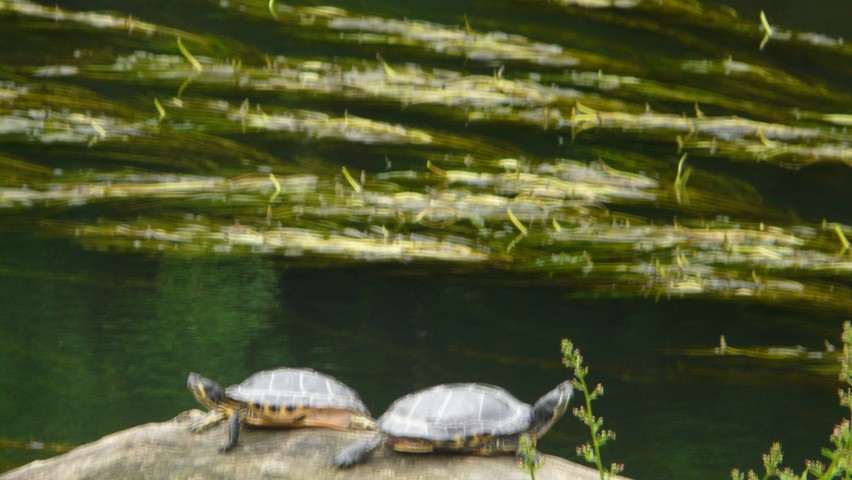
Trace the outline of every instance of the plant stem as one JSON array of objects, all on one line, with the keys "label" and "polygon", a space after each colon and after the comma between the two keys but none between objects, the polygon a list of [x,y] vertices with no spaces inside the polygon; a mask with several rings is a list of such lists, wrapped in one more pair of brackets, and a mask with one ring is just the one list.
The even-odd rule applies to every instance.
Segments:
[{"label": "plant stem", "polygon": [[606,480],[605,472],[601,462],[600,449],[598,441],[598,433],[595,418],[593,414],[591,403],[591,397],[584,379],[585,375],[582,375],[578,377],[584,396],[587,413],[589,421],[588,423],[592,440],[592,444],[594,451],[596,466],[600,474],[601,480]]}]

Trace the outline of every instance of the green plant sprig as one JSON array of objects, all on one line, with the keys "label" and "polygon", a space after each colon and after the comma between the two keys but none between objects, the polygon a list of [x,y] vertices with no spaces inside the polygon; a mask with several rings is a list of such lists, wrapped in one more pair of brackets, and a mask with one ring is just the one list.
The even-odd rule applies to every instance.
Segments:
[{"label": "green plant sprig", "polygon": [[591,442],[587,442],[577,447],[577,455],[583,457],[586,462],[594,464],[600,474],[601,480],[605,480],[619,474],[623,469],[623,464],[612,463],[608,469],[604,467],[599,449],[610,440],[615,440],[616,436],[615,431],[603,429],[603,418],[594,417],[591,402],[603,395],[604,391],[602,384],[597,384],[594,390],[590,391],[586,383],[585,378],[588,373],[588,367],[583,366],[583,358],[579,349],[575,348],[572,342],[564,338],[561,345],[564,365],[574,371],[574,378],[571,385],[583,394],[585,405],[573,409],[571,413],[589,428]]},{"label": "green plant sprig", "polygon": [[517,455],[521,468],[530,474],[530,480],[536,480],[535,473],[543,466],[543,460],[535,447],[535,442],[528,434],[520,435]]}]

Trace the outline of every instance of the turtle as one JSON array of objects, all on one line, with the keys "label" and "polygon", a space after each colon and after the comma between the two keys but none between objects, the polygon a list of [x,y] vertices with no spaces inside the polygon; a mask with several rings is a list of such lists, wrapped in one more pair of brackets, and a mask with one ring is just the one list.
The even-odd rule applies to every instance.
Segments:
[{"label": "turtle", "polygon": [[219,422],[228,419],[229,439],[219,450],[225,452],[231,450],[237,443],[242,423],[258,426],[291,427],[322,427],[336,429],[375,429],[375,422],[371,417],[368,409],[354,390],[332,377],[308,368],[279,368],[257,372],[241,383],[224,389],[217,383],[195,372],[190,372],[186,385],[198,401],[210,410],[206,415],[189,423],[189,429],[197,433],[213,426]]},{"label": "turtle", "polygon": [[335,455],[332,463],[339,468],[347,468],[364,460],[371,452],[384,444],[397,451],[418,453],[435,452],[454,452],[481,455],[492,455],[515,452],[520,456],[519,444],[522,436],[528,435],[533,446],[565,412],[573,390],[570,381],[565,381],[543,396],[532,406],[522,402],[501,387],[478,383],[458,383],[433,386],[402,397],[395,401],[376,423],[377,431],[369,438],[350,444]]}]

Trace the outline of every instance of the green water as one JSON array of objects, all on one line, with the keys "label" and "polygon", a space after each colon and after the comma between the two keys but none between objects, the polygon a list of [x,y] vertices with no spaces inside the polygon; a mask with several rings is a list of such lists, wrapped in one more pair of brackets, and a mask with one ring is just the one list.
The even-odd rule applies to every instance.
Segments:
[{"label": "green water", "polygon": [[[262,251],[186,254],[177,247],[148,248],[146,241],[86,242],[81,229],[101,222],[211,215],[247,225],[263,216],[210,198],[194,197],[184,202],[150,197],[111,203],[37,205],[0,210],[0,472],[141,423],[167,420],[196,404],[184,385],[189,371],[197,371],[226,385],[238,382],[257,370],[285,366],[306,366],[329,373],[355,388],[377,416],[397,397],[425,386],[461,380],[499,384],[529,403],[570,375],[560,364],[559,341],[569,337],[583,351],[592,383],[603,382],[607,391],[594,410],[618,436],[603,452],[605,462],[625,463],[625,475],[638,479],[727,478],[731,467],[758,468],[772,441],[784,444],[785,463],[800,471],[806,458],[816,459],[845,411],[837,405],[837,363],[824,359],[763,361],[737,356],[688,356],[688,349],[713,350],[722,334],[733,347],[799,346],[820,353],[826,340],[837,346],[842,322],[851,318],[845,302],[780,301],[731,295],[684,298],[669,294],[620,294],[612,278],[531,268],[562,246],[518,244],[519,267],[508,266],[508,247],[476,267],[460,262],[407,259],[376,262],[344,255],[285,257]],[[767,105],[760,119],[793,123],[789,98],[723,78],[696,79],[674,70],[660,59],[723,58],[731,47],[742,58],[824,85],[837,95],[801,94],[816,112],[852,114],[847,67],[828,68],[821,53],[803,49],[796,56],[783,48],[758,54],[758,39],[726,39],[727,31],[701,30],[708,46],[632,26],[630,12],[609,11],[557,16],[553,7],[530,1],[384,2],[363,0],[327,3],[356,12],[458,25],[466,14],[474,28],[503,30],[567,46],[582,37],[583,49],[642,66],[646,78],[722,92],[746,103],[752,93]],[[247,144],[284,165],[339,175],[339,165],[376,174],[390,168],[426,170],[424,159],[503,149],[506,156],[566,157],[592,163],[602,154],[645,156],[666,165],[655,171],[632,172],[670,183],[678,162],[671,131],[663,139],[612,130],[590,131],[572,143],[570,131],[551,131],[509,120],[467,124],[455,109],[427,106],[404,109],[392,101],[308,92],[253,91],[195,82],[184,95],[210,95],[238,105],[247,96],[266,105],[354,115],[473,138],[477,152],[454,146],[432,147],[429,158],[417,147],[227,131],[221,137]],[[852,224],[852,169],[843,160],[788,168],[737,153],[718,156],[699,153],[690,157],[693,191],[740,192],[731,179],[753,186],[759,207],[718,205],[688,207],[664,202],[599,204],[658,225],[672,225],[673,217],[712,220],[718,216],[814,229],[823,221]],[[59,1],[69,10],[118,11],[146,21],[241,42],[271,54],[323,59],[354,58],[374,65],[378,49],[398,69],[405,61],[490,76],[499,62],[476,63],[411,46],[337,43],[219,8],[214,2],[127,1]],[[195,172],[232,177],[258,171],[255,165],[220,147],[185,151],[173,144],[48,143],[11,134],[0,138],[0,153],[85,178],[114,161],[118,172]],[[0,70],[5,80],[42,85],[13,67],[72,63],[76,47],[104,54],[99,30],[58,31],[39,39],[19,16],[3,13],[0,25],[28,33],[26,43],[0,37],[0,56],[13,66]],[[766,8],[771,21],[788,28],[849,37],[849,2],[825,2],[820,10],[803,0],[773,4],[738,2],[745,19]],[[168,99],[177,86],[141,80],[103,80],[94,75],[54,80],[86,88],[112,102],[156,116],[150,97]],[[762,264],[731,267],[718,275],[740,279],[784,274],[842,298],[850,285],[849,270],[780,270]],[[582,425],[568,414],[539,444],[542,451],[578,461],[574,448],[588,439]],[[653,265],[638,245],[611,253],[626,264]],[[828,227],[824,247],[839,265],[848,254]],[[651,101],[654,109],[694,114],[693,102]],[[552,75],[562,70],[511,63],[505,73]],[[127,53],[140,46],[114,36],[104,50]],[[825,135],[848,149],[849,134],[836,124]],[[600,96],[639,102],[635,93],[603,91]],[[494,248],[485,236],[465,239],[468,245]],[[367,231],[353,213],[338,223]],[[69,234],[54,234],[56,224],[71,225]],[[52,23],[43,19],[33,31],[50,31]],[[324,226],[339,220],[330,215],[311,224]],[[501,249],[517,234],[509,224]],[[47,450],[27,448],[28,442],[46,442]],[[701,105],[709,115],[726,109]],[[571,255],[593,247],[572,245]],[[464,236],[463,224],[447,231]],[[167,159],[161,166],[143,155]],[[3,177],[4,187],[21,182]],[[630,162],[615,165],[627,172]]]},{"label": "green water", "polygon": [[[699,360],[665,352],[669,349],[711,345],[722,332],[731,344],[802,344],[818,350],[824,338],[835,338],[839,318],[722,303],[641,300],[627,301],[570,300],[563,289],[524,285],[497,272],[408,275],[404,267],[307,270],[288,268],[270,259],[229,258],[187,260],[82,251],[74,245],[22,235],[4,235],[0,301],[4,305],[0,357],[4,438],[79,444],[143,422],[163,421],[196,404],[184,384],[189,370],[203,372],[225,383],[237,382],[257,370],[284,365],[306,365],[330,373],[358,389],[367,404],[379,413],[400,394],[442,382],[477,381],[499,384],[529,402],[566,377],[558,356],[559,339],[570,336],[584,351],[593,382],[604,382],[606,394],[596,407],[619,439],[605,450],[608,459],[622,461],[634,478],[723,478],[731,466],[754,466],[771,441],[783,441],[788,459],[813,458],[843,411],[836,404],[834,377],[805,374],[794,364],[765,367],[728,357]],[[570,458],[585,433],[578,422],[566,416],[540,445],[543,451]],[[39,453],[3,448],[2,458],[7,468],[45,455]]]}]

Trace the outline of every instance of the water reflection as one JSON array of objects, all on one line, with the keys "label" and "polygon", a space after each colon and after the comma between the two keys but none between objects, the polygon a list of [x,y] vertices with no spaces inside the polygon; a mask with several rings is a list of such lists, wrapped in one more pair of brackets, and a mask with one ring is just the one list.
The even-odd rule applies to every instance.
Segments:
[{"label": "water reflection", "polygon": [[[6,266],[0,276],[0,304],[4,305],[0,330],[0,368],[5,372],[0,383],[0,408],[15,415],[4,415],[0,440],[78,444],[139,423],[168,419],[191,404],[183,383],[189,369],[215,372],[225,378],[239,379],[247,369],[248,344],[266,332],[277,308],[276,274],[257,259],[163,259],[158,262],[86,252],[65,251],[52,242],[7,238],[0,263]],[[1,456],[6,468],[42,455],[22,452],[26,445],[14,445]],[[278,362],[289,365],[293,361],[286,351],[279,352]]]},{"label": "water reflection", "polygon": [[[157,297],[155,323],[143,326],[146,332],[161,330],[163,336],[129,335],[141,341],[140,350],[151,353],[155,358],[170,358],[165,376],[180,378],[189,371],[208,372],[216,378],[240,381],[250,362],[250,346],[268,333],[278,311],[276,274],[268,263],[257,257],[217,257],[190,259],[167,258],[162,259],[156,279]],[[292,364],[289,348],[282,344],[278,362],[282,365]]]}]

